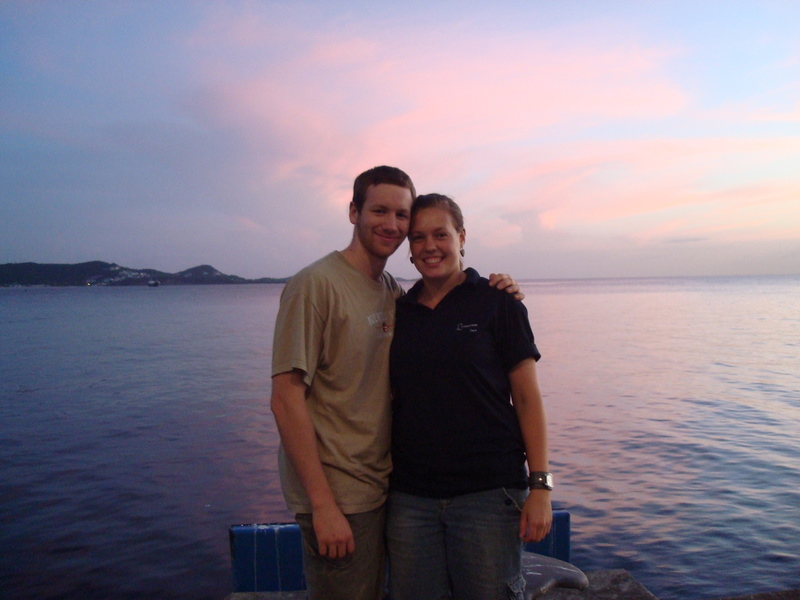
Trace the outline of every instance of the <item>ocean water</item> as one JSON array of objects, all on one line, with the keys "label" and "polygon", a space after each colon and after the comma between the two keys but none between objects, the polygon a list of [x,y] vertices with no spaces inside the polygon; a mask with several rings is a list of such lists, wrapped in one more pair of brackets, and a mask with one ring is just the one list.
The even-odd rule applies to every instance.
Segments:
[{"label": "ocean water", "polygon": [[[272,328],[281,285],[140,288],[0,288],[0,598],[183,598],[221,600],[231,591],[228,528],[231,524],[290,520],[280,494],[275,455],[278,435],[268,407]],[[572,512],[573,563],[585,570],[625,568],[662,600],[717,598],[800,586],[800,277],[532,281],[523,284],[533,329],[543,358],[537,367],[548,413],[551,461],[557,484],[554,501]]]}]

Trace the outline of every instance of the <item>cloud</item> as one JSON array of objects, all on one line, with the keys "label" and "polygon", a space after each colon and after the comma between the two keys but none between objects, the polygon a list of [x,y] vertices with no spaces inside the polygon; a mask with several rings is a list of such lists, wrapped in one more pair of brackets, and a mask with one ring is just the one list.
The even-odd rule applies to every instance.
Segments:
[{"label": "cloud", "polygon": [[[586,252],[583,259],[640,249],[800,238],[798,199],[798,84],[792,79],[798,54],[793,41],[760,44],[758,60],[737,80],[738,66],[710,62],[706,38],[717,43],[719,62],[727,56],[721,34],[697,21],[703,39],[663,18],[668,8],[643,15],[618,8],[576,15],[553,7],[515,5],[515,12],[469,6],[441,20],[448,7],[376,7],[365,12],[352,3],[197,3],[153,4],[7,4],[0,10],[15,17],[12,34],[0,41],[5,76],[0,118],[4,136],[0,204],[19,203],[12,215],[15,229],[29,232],[26,247],[57,253],[70,246],[97,251],[114,238],[97,233],[111,222],[120,235],[135,235],[120,223],[151,223],[147,246],[214,264],[215,254],[246,277],[290,272],[350,239],[346,211],[354,175],[376,164],[396,164],[411,174],[420,192],[438,191],[453,196],[464,208],[473,256],[507,257]],[[0,238],[10,239],[9,219],[0,226]],[[65,229],[53,234],[59,222],[73,224],[74,235]],[[56,219],[36,219],[50,205]],[[760,85],[732,88],[746,77]],[[0,245],[3,256],[24,257]],[[125,251],[136,253],[135,238]]]},{"label": "cloud", "polygon": [[[766,139],[744,140],[729,139],[711,140],[673,140],[595,142],[558,148],[554,153],[571,153],[571,158],[554,158],[538,161],[531,156],[531,167],[500,177],[484,186],[483,193],[488,196],[506,198],[505,207],[512,211],[525,208],[539,210],[540,225],[551,230],[558,229],[580,231],[592,228],[596,231],[627,234],[650,229],[647,221],[670,221],[669,213],[677,211],[701,212],[704,206],[718,205],[724,209],[751,204],[763,213],[785,214],[798,185],[788,174],[764,173],[776,159],[790,155],[800,156],[800,143],[794,140]],[[732,164],[737,167],[736,183],[730,175]],[[752,218],[741,221],[744,227],[751,226]],[[797,225],[800,216],[788,220]],[[727,218],[733,218],[733,212],[728,212]]]},{"label": "cloud", "polygon": [[[202,31],[203,44],[188,43],[189,51],[201,47],[195,62],[199,67],[198,79],[208,83],[203,92],[203,117],[218,126],[234,129],[252,144],[280,144],[286,158],[279,164],[287,173],[300,168],[303,163],[323,166],[333,160],[342,171],[371,161],[372,155],[389,153],[393,157],[426,157],[438,160],[455,153],[488,153],[501,144],[526,143],[545,128],[556,126],[573,127],[619,119],[653,118],[677,113],[687,104],[684,92],[662,72],[671,50],[621,42],[613,47],[594,47],[587,43],[564,47],[559,31],[531,36],[486,33],[476,24],[474,30],[462,28],[458,38],[441,44],[441,27],[416,27],[411,42],[404,24],[377,29],[356,21],[335,34],[332,29],[310,30],[307,23],[290,21],[277,26],[263,16],[241,15],[222,21],[215,11],[212,24]],[[292,39],[291,51],[276,60],[274,34],[279,40]],[[252,67],[252,59],[240,62],[243,50],[260,56],[260,67]]]}]

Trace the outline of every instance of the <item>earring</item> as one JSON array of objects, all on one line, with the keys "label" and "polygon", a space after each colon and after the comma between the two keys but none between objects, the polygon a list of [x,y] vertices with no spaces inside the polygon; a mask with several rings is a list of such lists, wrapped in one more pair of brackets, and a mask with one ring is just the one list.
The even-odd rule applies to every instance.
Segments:
[{"label": "earring", "polygon": [[410,257],[409,259],[411,264],[414,264],[414,260],[413,257]]},{"label": "earring", "polygon": [[460,250],[460,254],[463,258],[465,255],[465,251],[463,247]]}]

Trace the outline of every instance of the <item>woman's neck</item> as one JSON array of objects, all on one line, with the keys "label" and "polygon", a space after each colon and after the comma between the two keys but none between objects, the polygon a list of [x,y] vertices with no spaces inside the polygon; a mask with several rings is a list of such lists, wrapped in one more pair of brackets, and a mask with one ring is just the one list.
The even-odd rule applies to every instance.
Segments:
[{"label": "woman's neck", "polygon": [[423,285],[417,297],[417,302],[431,308],[435,308],[448,293],[463,282],[466,278],[466,273],[459,271],[452,276],[445,279],[427,279],[423,277]]}]

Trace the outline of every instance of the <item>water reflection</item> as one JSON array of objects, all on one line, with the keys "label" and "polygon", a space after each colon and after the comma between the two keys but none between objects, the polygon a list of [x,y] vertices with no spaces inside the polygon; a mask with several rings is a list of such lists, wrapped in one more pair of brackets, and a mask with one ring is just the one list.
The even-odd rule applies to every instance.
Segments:
[{"label": "water reflection", "polygon": [[[227,527],[233,523],[289,520],[279,489],[276,460],[277,434],[268,408],[271,331],[281,286],[165,287],[154,289],[62,289],[0,290],[0,334],[10,350],[0,365],[0,574],[6,597],[119,598],[223,598],[230,590]],[[544,357],[538,367],[550,424],[552,465],[557,477],[556,500],[573,514],[573,560],[584,569],[626,568],[663,600],[730,596],[759,591],[800,587],[800,373],[796,368],[800,316],[795,309],[800,280],[779,278],[768,282],[733,280],[675,280],[531,283],[524,288],[534,331]]]},{"label": "water reflection", "polygon": [[[799,586],[797,570],[786,571],[786,556],[797,565],[798,541],[789,542],[784,533],[800,512],[798,457],[798,372],[790,367],[800,326],[800,317],[787,305],[789,287],[762,291],[729,286],[675,285],[675,281],[654,281],[651,286],[615,284],[599,293],[586,295],[579,286],[552,294],[535,285],[525,290],[537,339],[545,357],[539,367],[550,420],[553,461],[561,473],[558,497],[574,511],[575,560],[589,567],[628,568],[662,598],[686,596],[709,597]],[[551,326],[550,315],[555,315],[558,326]]]}]

